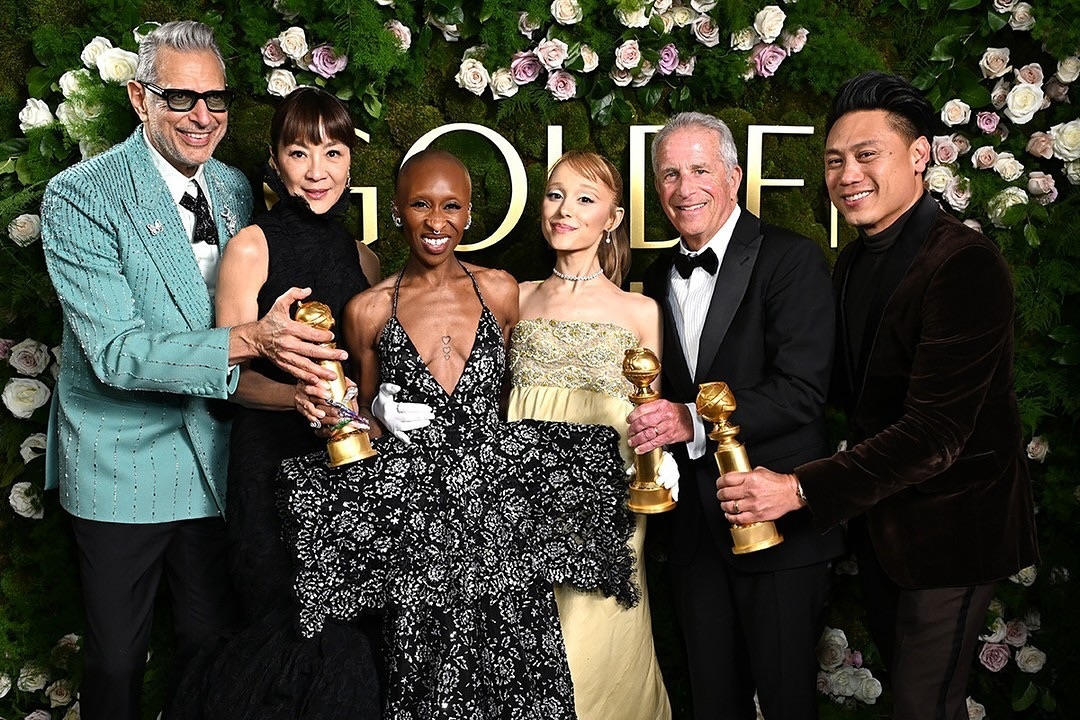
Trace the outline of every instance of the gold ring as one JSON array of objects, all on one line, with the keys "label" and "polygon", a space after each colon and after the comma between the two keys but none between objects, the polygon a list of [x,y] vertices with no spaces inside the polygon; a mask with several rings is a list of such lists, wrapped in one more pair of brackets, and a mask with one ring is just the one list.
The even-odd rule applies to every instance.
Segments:
[{"label": "gold ring", "polygon": [[738,506],[738,501],[734,501],[733,504],[733,514],[740,514],[739,505]]}]

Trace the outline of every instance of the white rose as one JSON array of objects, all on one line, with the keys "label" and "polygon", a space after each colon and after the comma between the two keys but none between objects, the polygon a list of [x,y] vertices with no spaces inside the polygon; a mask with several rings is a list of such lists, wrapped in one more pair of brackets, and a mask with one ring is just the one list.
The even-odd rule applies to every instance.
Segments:
[{"label": "white rose", "polygon": [[489,86],[491,78],[487,70],[477,58],[468,58],[463,60],[455,77],[458,86],[478,96]]},{"label": "white rose", "polygon": [[981,233],[983,232],[981,223],[977,220],[969,218],[963,221],[963,224],[976,231]]},{"label": "white rose", "polygon": [[869,669],[865,668],[856,668],[852,674],[853,696],[855,699],[866,704],[875,704],[882,691],[881,683],[873,677]]},{"label": "white rose", "polygon": [[45,344],[32,339],[26,339],[11,348],[8,360],[11,367],[21,374],[29,376],[36,376],[46,368],[50,361],[49,351]]},{"label": "white rose", "polygon": [[[1027,194],[1022,188],[1009,186],[990,199],[988,203],[988,214],[989,218],[995,226],[1002,228],[1009,227],[1003,223],[1003,217],[1007,210],[1015,205],[1028,203],[1029,199]],[[1015,582],[1022,582],[1019,575],[1029,572],[1031,581],[1025,584],[1030,585],[1034,580],[1035,568],[1026,568],[1010,578]]]},{"label": "white rose", "polygon": [[498,99],[510,97],[517,93],[518,87],[509,68],[497,68],[491,76],[490,85],[494,97]]},{"label": "white rose", "polygon": [[616,67],[613,67],[609,73],[610,76],[615,84],[620,87],[624,87],[629,86],[633,79],[632,73],[628,70]]},{"label": "white rose", "polygon": [[119,84],[126,83],[135,77],[135,72],[138,60],[138,55],[120,48],[110,48],[99,54],[97,58],[97,67],[102,80]]},{"label": "white rose", "polygon": [[85,46],[80,55],[80,58],[84,66],[89,69],[97,69],[97,56],[105,50],[113,47],[111,41],[106,38],[97,35],[90,43]]},{"label": "white rose", "polygon": [[1049,132],[1052,139],[1054,156],[1064,161],[1074,161],[1080,159],[1080,118],[1065,123],[1061,123],[1052,127]]},{"label": "white rose", "polygon": [[538,43],[535,52],[542,65],[549,70],[561,68],[568,56],[568,45],[560,39],[553,38],[543,40]]},{"label": "white rose", "polygon": [[1001,152],[998,156],[994,163],[993,168],[1004,180],[1011,182],[1017,179],[1022,175],[1024,168],[1011,152]]},{"label": "white rose", "polygon": [[986,714],[985,708],[982,704],[975,701],[970,697],[967,697],[966,702],[968,716],[968,720],[985,720]]},{"label": "white rose", "polygon": [[1013,69],[1009,64],[1010,56],[1011,52],[1009,48],[997,48],[989,47],[984,53],[979,62],[979,66],[984,78],[1000,78]]},{"label": "white rose", "polygon": [[769,5],[760,10],[755,17],[753,27],[764,43],[771,43],[779,36],[783,29],[783,26],[786,19],[786,15],[777,5]]},{"label": "white rose", "polygon": [[1046,657],[1045,653],[1030,645],[1019,648],[1015,656],[1015,662],[1021,671],[1027,673],[1035,673],[1041,670],[1044,666],[1046,661]]},{"label": "white rose", "polygon": [[715,47],[719,42],[719,28],[709,15],[701,15],[696,18],[692,24],[692,32],[697,40],[707,47]]},{"label": "white rose", "polygon": [[17,418],[25,419],[30,418],[34,411],[46,404],[50,400],[51,393],[48,387],[38,380],[26,378],[10,378],[2,391],[2,401],[6,408]]},{"label": "white rose", "polygon": [[1018,0],[993,0],[992,5],[995,11],[1001,13],[1011,12],[1014,6],[1017,4]]},{"label": "white rose", "polygon": [[631,70],[639,66],[641,62],[641,55],[639,45],[637,39],[631,39],[624,42],[615,49],[615,66],[620,69],[627,70]]},{"label": "white rose", "polygon": [[706,13],[713,9],[717,4],[718,0],[691,0],[691,7],[700,13]]},{"label": "white rose", "polygon": [[36,98],[29,98],[18,116],[21,131],[25,134],[29,130],[46,126],[55,121],[55,119],[48,106],[44,101]]},{"label": "white rose", "polygon": [[406,52],[411,46],[411,30],[397,19],[393,19],[384,23],[384,28],[398,40],[401,50]]},{"label": "white rose", "polygon": [[[36,692],[45,688],[49,680],[48,675],[45,669],[34,665],[28,664],[20,670],[16,684],[17,689],[26,692]],[[15,485],[31,485],[28,483],[18,483]]]},{"label": "white rose", "polygon": [[1057,70],[1055,75],[1062,83],[1069,84],[1075,81],[1080,75],[1080,57],[1073,55],[1060,60],[1057,65]]},{"label": "white rose", "polygon": [[154,21],[147,21],[132,29],[133,38],[134,38],[137,44],[140,44],[146,36],[161,26],[161,23]]},{"label": "white rose", "polygon": [[759,40],[757,33],[754,28],[749,26],[731,34],[731,49],[742,51],[750,51]]},{"label": "white rose", "polygon": [[662,14],[668,12],[673,4],[673,0],[654,0],[653,5],[652,14]]},{"label": "white rose", "polygon": [[1004,114],[1018,124],[1024,124],[1031,120],[1034,115],[1042,106],[1044,95],[1042,88],[1036,85],[1028,83],[1018,83],[1010,90],[1006,99]]},{"label": "white rose", "polygon": [[551,14],[556,21],[560,24],[567,25],[579,23],[583,18],[583,11],[577,0],[553,0],[550,7]]},{"label": "white rose", "polygon": [[842,666],[829,673],[829,685],[831,693],[840,697],[851,697],[854,693],[854,668],[850,666]]},{"label": "white rose", "polygon": [[273,70],[265,76],[267,81],[267,92],[272,95],[284,97],[296,89],[297,83],[294,74],[290,71],[282,68],[278,68]]},{"label": "white rose", "polygon": [[987,633],[979,635],[979,640],[991,643],[1000,643],[1005,637],[1007,630],[1007,625],[1004,619],[998,615],[991,624]]},{"label": "white rose", "polygon": [[[1013,582],[1028,587],[1034,584],[1037,577],[1037,568],[1033,565],[1021,569],[1015,574],[1008,578]],[[1023,196],[1022,202],[1027,203],[1027,195],[1022,189],[1010,187],[994,198],[999,197],[1007,191],[1019,191]],[[993,198],[990,203],[993,203]]]},{"label": "white rose", "polygon": [[58,83],[62,93],[65,97],[69,97],[73,94],[83,89],[91,79],[90,72],[84,68],[65,72],[60,78]]},{"label": "white rose", "polygon": [[6,674],[0,673],[0,698],[5,697],[10,692],[12,685],[12,681],[10,676]]},{"label": "white rose", "polygon": [[37,214],[22,214],[13,219],[9,224],[7,228],[8,233],[11,240],[21,247],[25,247],[32,243],[40,238],[41,229],[40,218]]},{"label": "white rose", "polygon": [[597,68],[599,63],[599,56],[592,48],[587,45],[582,45],[580,49],[580,54],[583,64],[583,72],[587,73],[591,72]]},{"label": "white rose", "polygon": [[70,684],[68,680],[61,679],[54,682],[46,688],[45,693],[50,702],[50,707],[61,707],[70,704],[73,699],[73,693]]},{"label": "white rose", "polygon": [[682,28],[692,24],[696,19],[698,15],[692,8],[680,5],[672,8],[671,12],[671,16],[675,26]]},{"label": "white rose", "polygon": [[45,452],[47,443],[45,434],[40,432],[29,435],[20,445],[20,454],[25,464],[38,457],[42,456]]},{"label": "white rose", "polygon": [[279,44],[283,52],[294,61],[302,59],[309,51],[305,30],[297,26],[292,26],[281,33],[278,37]]},{"label": "white rose", "polygon": [[944,192],[949,183],[955,178],[955,174],[951,167],[947,165],[935,165],[928,168],[924,174],[924,184],[926,188],[932,192],[940,194]]},{"label": "white rose", "polygon": [[644,6],[630,11],[620,8],[615,10],[615,16],[623,26],[630,28],[640,28],[647,27],[649,22]]},{"label": "white rose", "polygon": [[1064,163],[1063,170],[1064,168],[1068,181],[1073,185],[1080,185],[1080,160],[1072,160]]},{"label": "white rose", "polygon": [[826,627],[816,647],[817,659],[821,668],[825,670],[832,670],[841,666],[847,654],[848,642],[845,633],[839,629]]},{"label": "white rose", "polygon": [[656,68],[652,63],[647,60],[642,60],[639,73],[632,81],[632,85],[635,87],[641,87],[647,84],[651,79],[655,73]]},{"label": "white rose", "polygon": [[1010,27],[1016,31],[1026,31],[1031,29],[1035,24],[1035,19],[1032,13],[1032,6],[1025,2],[1019,2],[1013,7],[1009,23]]},{"label": "white rose", "polygon": [[958,98],[954,98],[945,103],[940,114],[942,122],[949,126],[963,125],[970,121],[971,113],[971,109],[969,105]]},{"label": "white rose", "polygon": [[956,211],[962,211],[966,209],[970,202],[971,195],[970,184],[966,178],[957,175],[946,187],[943,193],[943,196],[947,203]]},{"label": "white rose", "polygon": [[[42,519],[44,514],[42,501],[39,493],[30,482],[19,482],[13,484],[9,496],[9,503],[15,512],[20,516],[31,519]],[[23,686],[23,673],[29,669],[24,668],[19,677],[18,686],[20,690],[32,692],[44,688],[48,676],[42,676],[40,686],[29,689]]]}]

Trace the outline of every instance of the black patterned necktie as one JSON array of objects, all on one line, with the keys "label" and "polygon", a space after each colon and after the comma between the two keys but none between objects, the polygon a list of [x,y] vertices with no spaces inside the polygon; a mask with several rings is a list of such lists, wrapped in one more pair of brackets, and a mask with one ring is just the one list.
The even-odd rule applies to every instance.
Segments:
[{"label": "black patterned necktie", "polygon": [[713,250],[710,246],[702,252],[692,256],[684,253],[677,254],[674,259],[674,265],[678,273],[685,279],[690,278],[694,268],[701,267],[706,270],[709,274],[715,274],[718,268],[718,258]]},{"label": "black patterned necktie", "polygon": [[186,192],[182,196],[179,204],[194,214],[195,221],[192,239],[192,243],[203,242],[213,245],[218,245],[217,231],[212,217],[208,203],[198,183],[195,183],[196,195],[192,195]]}]

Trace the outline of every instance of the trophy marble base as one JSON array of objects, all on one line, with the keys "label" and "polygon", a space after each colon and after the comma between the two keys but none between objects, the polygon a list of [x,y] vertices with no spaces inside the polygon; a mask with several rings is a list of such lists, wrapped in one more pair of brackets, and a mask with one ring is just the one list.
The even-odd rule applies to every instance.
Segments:
[{"label": "trophy marble base", "polygon": [[379,453],[371,447],[367,432],[352,431],[339,436],[332,437],[327,443],[327,449],[329,456],[329,467],[337,467],[376,455]]},{"label": "trophy marble base", "polygon": [[669,489],[659,486],[648,487],[644,486],[636,486],[632,482],[629,488],[630,497],[628,503],[628,507],[632,512],[640,514],[656,514],[666,512],[675,508],[676,504],[672,499]]}]

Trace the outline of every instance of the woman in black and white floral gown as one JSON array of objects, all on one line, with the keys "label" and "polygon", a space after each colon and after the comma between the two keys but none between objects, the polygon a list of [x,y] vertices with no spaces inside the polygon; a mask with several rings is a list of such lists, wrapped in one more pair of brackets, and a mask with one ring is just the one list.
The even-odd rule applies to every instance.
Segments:
[{"label": "woman in black and white floral gown", "polygon": [[[615,512],[625,502],[626,486],[616,433],[609,427],[530,421],[507,423],[498,417],[504,375],[506,334],[517,318],[517,285],[507,273],[461,264],[453,254],[471,213],[469,177],[461,162],[447,153],[426,150],[403,165],[395,198],[395,215],[404,227],[412,252],[403,272],[353,299],[345,310],[345,340],[360,369],[361,409],[375,399],[381,382],[401,387],[395,403],[426,403],[435,418],[407,442],[388,435],[373,441],[379,456],[331,470],[322,452],[286,462],[281,471],[290,490],[286,502],[289,538],[301,567],[296,581],[302,633],[316,634],[327,620],[347,620],[368,609],[384,610],[388,676],[385,709],[388,719],[574,718],[573,694],[552,589],[554,581],[604,592],[631,606],[640,594],[631,577],[633,559],[627,543],[633,528],[625,513]],[[303,400],[298,404],[311,417],[326,420],[325,410]]]}]

